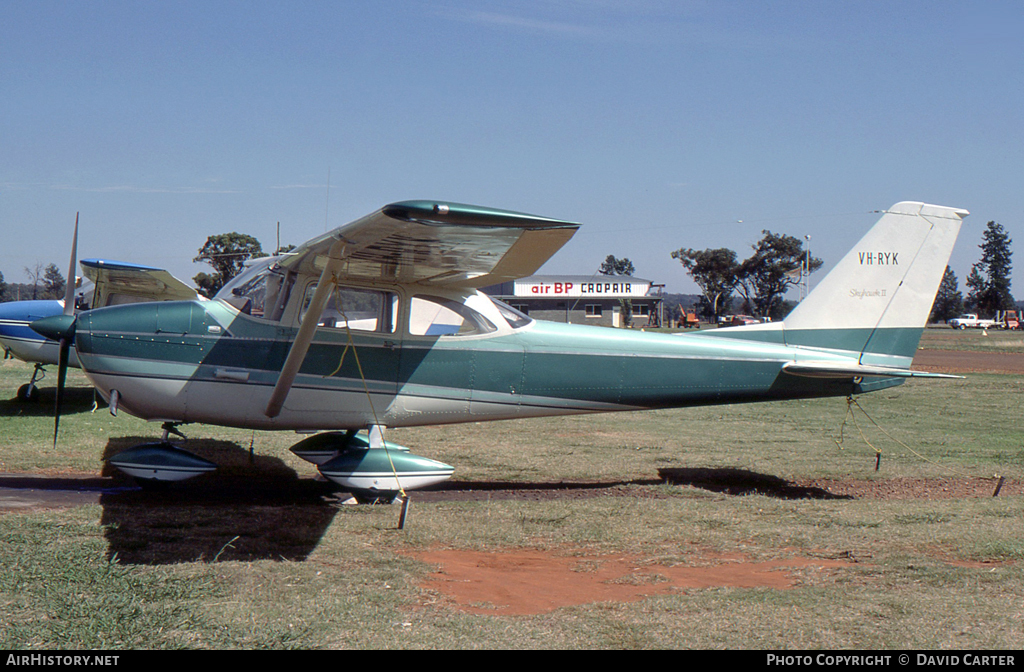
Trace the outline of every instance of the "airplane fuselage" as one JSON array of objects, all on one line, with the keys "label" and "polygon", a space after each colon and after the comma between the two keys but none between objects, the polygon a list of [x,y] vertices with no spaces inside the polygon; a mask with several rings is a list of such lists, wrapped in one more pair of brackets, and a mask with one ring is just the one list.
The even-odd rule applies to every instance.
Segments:
[{"label": "airplane fuselage", "polygon": [[[79,316],[75,339],[86,373],[106,399],[117,389],[120,408],[148,420],[195,422],[260,429],[317,430],[361,428],[377,424],[391,427],[823,396],[844,396],[866,390],[857,382],[791,376],[782,371],[782,364],[802,359],[848,361],[851,357],[763,340],[750,340],[699,333],[674,335],[536,321],[479,335],[413,335],[400,324],[389,333],[319,328],[284,407],[278,416],[270,419],[263,412],[297,330],[241,313],[223,301],[147,304],[89,311]],[[901,381],[872,382],[872,389]]]}]

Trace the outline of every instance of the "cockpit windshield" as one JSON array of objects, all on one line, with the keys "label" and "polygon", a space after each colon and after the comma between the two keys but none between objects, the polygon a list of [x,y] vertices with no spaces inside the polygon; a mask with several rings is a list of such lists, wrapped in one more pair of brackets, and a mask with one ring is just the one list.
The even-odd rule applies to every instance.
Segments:
[{"label": "cockpit windshield", "polygon": [[249,283],[255,278],[259,276],[265,276],[271,266],[278,262],[281,257],[264,257],[250,261],[243,270],[237,275],[226,283],[217,293],[214,297],[216,299],[226,299],[230,297],[240,295],[234,290]]},{"label": "cockpit windshield", "polygon": [[267,278],[279,257],[267,257],[252,261],[241,273],[233,278],[218,291],[214,298],[224,300],[243,312],[258,317],[263,317],[265,313],[267,294]]}]

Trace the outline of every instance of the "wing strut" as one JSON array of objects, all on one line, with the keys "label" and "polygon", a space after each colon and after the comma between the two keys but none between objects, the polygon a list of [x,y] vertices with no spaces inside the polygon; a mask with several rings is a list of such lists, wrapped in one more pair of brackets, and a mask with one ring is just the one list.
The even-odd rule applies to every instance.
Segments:
[{"label": "wing strut", "polygon": [[303,361],[317,329],[321,315],[337,282],[336,272],[342,261],[345,250],[345,240],[338,240],[331,246],[326,263],[310,305],[307,309],[301,324],[265,410],[265,415],[270,418],[277,417],[281,410]]}]

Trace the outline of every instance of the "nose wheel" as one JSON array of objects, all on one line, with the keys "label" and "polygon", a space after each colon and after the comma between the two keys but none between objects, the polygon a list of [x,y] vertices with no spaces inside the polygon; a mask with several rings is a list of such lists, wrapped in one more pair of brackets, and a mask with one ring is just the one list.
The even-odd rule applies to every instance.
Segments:
[{"label": "nose wheel", "polygon": [[19,387],[17,394],[17,400],[21,402],[28,402],[33,403],[38,401],[40,397],[40,393],[36,383],[45,377],[45,371],[42,364],[36,363],[30,382]]}]

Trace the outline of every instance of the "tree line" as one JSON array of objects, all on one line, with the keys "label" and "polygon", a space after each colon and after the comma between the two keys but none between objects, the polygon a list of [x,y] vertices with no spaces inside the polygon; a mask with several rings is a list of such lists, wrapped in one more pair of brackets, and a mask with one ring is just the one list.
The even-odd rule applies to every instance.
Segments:
[{"label": "tree line", "polygon": [[[784,298],[787,291],[823,265],[822,260],[811,255],[799,238],[763,229],[761,238],[753,247],[751,256],[741,261],[735,251],[725,248],[698,250],[683,247],[670,253],[679,261],[701,291],[697,309],[705,319],[713,322],[736,307],[744,313],[775,320],[783,318],[795,303]],[[1012,241],[1001,224],[989,220],[984,233],[980,260],[973,265],[966,282],[968,294],[963,297],[956,274],[947,266],[936,297],[930,320],[945,321],[967,311],[987,316],[1016,307],[1011,291]],[[209,263],[214,273],[201,272],[192,278],[201,294],[211,298],[227,282],[241,271],[247,260],[267,256],[256,237],[232,232],[209,236],[193,261]],[[31,283],[8,284],[0,271],[0,302],[21,299],[58,299],[64,297],[66,281],[56,264],[37,264],[23,268]],[[598,272],[608,275],[632,275],[635,271],[632,261],[608,255]],[[279,253],[289,251],[293,245],[280,248]]]},{"label": "tree line", "polygon": [[[698,250],[683,248],[672,252],[671,256],[679,261],[702,292],[696,308],[706,320],[713,321],[737,307],[743,312],[761,318],[768,317],[774,320],[783,318],[796,303],[784,299],[786,291],[822,266],[822,260],[811,256],[798,238],[764,230],[750,257],[740,262],[734,250],[726,248]],[[972,266],[966,285],[968,292],[966,297],[961,293],[955,273],[947,266],[933,305],[930,322],[947,321],[966,311],[988,316],[1017,307],[1011,292],[1012,241],[1002,225],[994,221],[989,221],[984,232],[980,260]]]},{"label": "tree line", "polygon": [[983,241],[980,246],[981,258],[972,267],[966,282],[968,293],[965,298],[960,290],[955,273],[947,266],[934,303],[930,319],[934,322],[946,321],[966,312],[975,313],[985,317],[993,316],[997,313],[1016,308],[1016,303],[1010,291],[1012,263],[1012,241],[1002,225],[994,221],[989,221],[983,234]]},{"label": "tree line", "polygon": [[671,256],[679,261],[702,292],[696,308],[707,321],[716,322],[719,316],[732,312],[736,306],[742,313],[775,320],[783,318],[795,303],[784,298],[789,288],[798,285],[805,277],[821,268],[823,260],[812,256],[801,240],[793,236],[763,230],[761,239],[752,246],[752,256],[740,261],[736,252],[728,248],[711,248],[703,250],[684,248],[671,252]]},{"label": "tree line", "polygon": [[0,272],[0,302],[22,300],[63,299],[67,282],[56,264],[51,263],[44,267],[38,261],[34,266],[23,268],[30,281],[29,283],[7,283],[2,272]]}]

